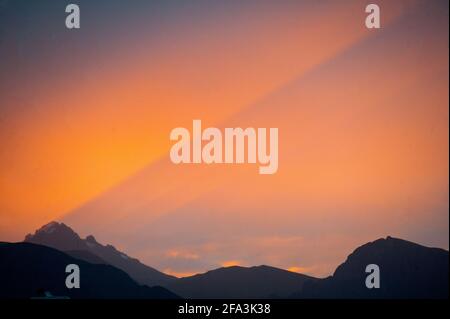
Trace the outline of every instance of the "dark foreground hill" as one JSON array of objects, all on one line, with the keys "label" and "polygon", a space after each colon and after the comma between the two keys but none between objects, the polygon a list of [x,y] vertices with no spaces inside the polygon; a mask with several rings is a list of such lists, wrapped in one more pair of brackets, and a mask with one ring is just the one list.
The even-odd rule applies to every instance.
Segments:
[{"label": "dark foreground hill", "polygon": [[[302,290],[293,295],[294,298],[377,298],[387,299],[394,298],[398,299],[415,298],[448,298],[449,286],[449,252],[442,249],[426,247],[404,240],[388,237],[384,239],[379,239],[361,246],[348,256],[347,260],[337,268],[333,275],[324,279],[306,283]],[[365,271],[368,264],[375,264],[379,266],[380,272],[380,288],[367,289],[365,280],[368,275]]]},{"label": "dark foreground hill", "polygon": [[[110,265],[98,264],[92,264],[72,257],[55,249],[44,246],[27,243],[0,243],[0,298],[28,298],[35,297],[45,291],[49,292],[55,296],[66,296],[72,298],[114,298],[126,299],[130,298],[167,299],[177,298],[177,296],[166,289],[161,287],[150,287],[139,285],[124,272]],[[80,269],[80,288],[68,289],[65,284],[67,275],[65,271],[67,264],[77,264]]]}]

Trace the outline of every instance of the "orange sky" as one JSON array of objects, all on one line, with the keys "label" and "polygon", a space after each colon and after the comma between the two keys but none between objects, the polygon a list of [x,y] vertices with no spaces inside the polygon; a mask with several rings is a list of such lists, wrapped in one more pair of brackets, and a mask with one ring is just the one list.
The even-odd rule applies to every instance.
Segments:
[{"label": "orange sky", "polygon": [[[7,34],[0,47],[5,67],[12,68],[7,85],[1,90],[0,123],[0,234],[2,240],[17,240],[47,222],[56,219],[66,222],[82,235],[93,233],[100,241],[111,243],[153,266],[175,274],[186,274],[232,264],[253,265],[262,263],[317,275],[327,275],[358,245],[388,234],[432,245],[448,247],[448,14],[442,1],[378,1],[382,9],[382,30],[367,30],[364,26],[364,1],[249,2],[243,5],[222,3],[174,7],[159,6],[152,19],[138,7],[125,12],[121,26],[96,24],[94,15],[88,16],[79,34],[69,33],[51,19],[40,33],[27,24],[13,34]],[[273,176],[258,175],[256,166],[173,165],[168,158],[170,129],[181,126],[190,128],[193,119],[201,119],[204,126],[231,127],[279,127],[279,171]],[[29,14],[39,23],[40,14]],[[17,22],[12,19],[2,22],[6,25]]]}]

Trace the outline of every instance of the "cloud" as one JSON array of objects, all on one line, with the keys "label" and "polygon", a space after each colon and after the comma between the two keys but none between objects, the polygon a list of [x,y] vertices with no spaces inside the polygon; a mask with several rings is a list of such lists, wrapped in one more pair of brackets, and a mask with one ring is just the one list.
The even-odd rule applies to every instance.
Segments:
[{"label": "cloud", "polygon": [[195,260],[200,258],[200,256],[198,254],[187,251],[182,251],[174,249],[173,249],[166,252],[166,256],[171,258],[178,259],[182,259]]}]

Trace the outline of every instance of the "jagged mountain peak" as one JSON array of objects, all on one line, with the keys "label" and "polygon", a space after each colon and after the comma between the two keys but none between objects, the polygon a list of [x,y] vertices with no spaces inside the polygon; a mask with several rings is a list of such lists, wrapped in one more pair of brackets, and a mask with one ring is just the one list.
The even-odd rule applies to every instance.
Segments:
[{"label": "jagged mountain peak", "polygon": [[56,231],[66,231],[71,233],[75,233],[72,229],[63,223],[56,222],[55,220],[44,225],[38,229],[36,230],[34,234],[29,234],[25,237],[31,237],[40,234],[50,234],[55,232]]},{"label": "jagged mountain peak", "polygon": [[85,238],[86,242],[93,244],[99,244],[96,239],[93,235],[89,235]]},{"label": "jagged mountain peak", "polygon": [[36,243],[52,247],[63,251],[72,250],[77,250],[84,249],[86,245],[79,235],[68,226],[66,224],[53,221],[49,223],[36,230],[34,234],[29,234],[26,236],[24,241],[27,242]]},{"label": "jagged mountain peak", "polygon": [[43,226],[36,231],[38,233],[44,232],[47,233],[51,233],[58,230],[61,231],[66,231],[70,232],[75,233],[70,227],[65,224],[61,222],[53,221],[52,221],[47,224]]}]

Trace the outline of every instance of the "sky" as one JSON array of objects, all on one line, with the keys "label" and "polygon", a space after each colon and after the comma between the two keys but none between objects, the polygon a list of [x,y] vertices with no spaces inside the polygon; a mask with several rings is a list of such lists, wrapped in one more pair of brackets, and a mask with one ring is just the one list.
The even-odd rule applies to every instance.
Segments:
[{"label": "sky", "polygon": [[[381,9],[381,29],[367,29],[364,24],[367,1],[105,1],[76,1],[81,10],[81,29],[65,29],[65,1],[0,1],[0,241],[20,241],[28,233],[53,220],[63,221],[82,236],[93,234],[99,242],[111,244],[151,266],[177,276],[185,276],[223,266],[265,264],[317,276],[328,276],[359,245],[389,235],[436,247],[449,248],[448,101],[448,1],[438,0],[376,1]],[[201,118],[203,127],[279,128],[279,164],[277,174],[260,176],[256,165],[173,164],[170,160],[170,131],[176,127],[192,128],[192,120]]]}]

